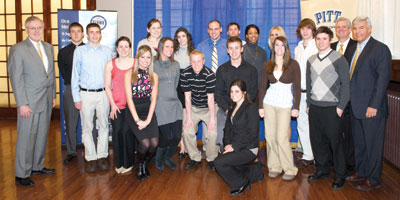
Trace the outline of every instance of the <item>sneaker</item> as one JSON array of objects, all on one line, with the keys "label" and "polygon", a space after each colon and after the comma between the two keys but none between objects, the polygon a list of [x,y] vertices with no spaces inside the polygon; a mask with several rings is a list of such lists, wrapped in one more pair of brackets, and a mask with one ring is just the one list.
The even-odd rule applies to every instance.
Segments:
[{"label": "sneaker", "polygon": [[211,171],[215,171],[215,166],[213,161],[209,161],[211,162],[208,162],[208,166]]},{"label": "sneaker", "polygon": [[299,160],[295,163],[295,166],[298,168],[304,168],[309,166],[313,166],[314,164],[314,160],[307,160],[301,159]]},{"label": "sneaker", "polygon": [[132,167],[126,168],[122,167],[120,173],[122,174],[130,172],[132,169]]},{"label": "sneaker", "polygon": [[189,169],[191,169],[197,166],[201,163],[199,160],[199,162],[192,160],[190,160],[189,163],[186,164],[184,168],[188,170]]},{"label": "sneaker", "polygon": [[123,170],[123,167],[118,168],[116,167],[115,166],[115,170],[118,174],[122,172],[121,171]]},{"label": "sneaker", "polygon": [[278,172],[274,172],[272,171],[268,173],[268,176],[271,178],[276,178],[281,174]]},{"label": "sneaker", "polygon": [[282,176],[282,180],[286,181],[290,181],[294,179],[296,176],[297,175],[293,175],[285,174]]}]

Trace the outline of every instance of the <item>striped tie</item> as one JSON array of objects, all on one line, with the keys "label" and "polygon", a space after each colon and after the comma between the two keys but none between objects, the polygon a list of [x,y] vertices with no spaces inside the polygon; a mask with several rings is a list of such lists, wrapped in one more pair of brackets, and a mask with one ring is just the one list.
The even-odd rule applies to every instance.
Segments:
[{"label": "striped tie", "polygon": [[357,47],[353,60],[353,61],[351,65],[350,79],[351,81],[352,75],[353,75],[356,64],[358,57],[358,55],[360,47],[359,43],[358,42]]},{"label": "striped tie", "polygon": [[218,53],[216,45],[216,41],[214,41],[214,43],[212,55],[212,70],[215,74],[216,73],[218,66]]}]

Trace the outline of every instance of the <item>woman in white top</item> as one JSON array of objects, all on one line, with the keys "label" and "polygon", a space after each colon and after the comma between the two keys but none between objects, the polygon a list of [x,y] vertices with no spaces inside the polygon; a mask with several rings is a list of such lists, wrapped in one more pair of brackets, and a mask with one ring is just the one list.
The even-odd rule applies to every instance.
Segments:
[{"label": "woman in white top", "polygon": [[[186,28],[181,27],[180,26],[175,33],[174,38],[175,43],[174,48],[175,46],[175,52],[174,59],[179,62],[180,66],[180,71],[182,74],[182,72],[186,67],[190,66],[190,53],[194,50],[194,46],[192,41],[192,37],[191,35]],[[186,112],[185,109],[185,100],[184,93],[181,87],[181,85],[180,81],[177,88],[178,96],[178,97],[181,102],[183,110],[183,114],[184,116]],[[180,150],[178,154],[178,158],[188,157],[188,154],[183,141],[183,138],[181,138],[180,143]]]},{"label": "woman in white top", "polygon": [[145,38],[138,42],[137,51],[141,45],[147,45],[151,47],[152,51],[152,55],[155,56],[157,55],[157,49],[159,41],[161,37],[162,31],[162,27],[161,23],[158,19],[152,18],[147,24],[147,33],[148,31],[146,38]]},{"label": "woman in white top", "polygon": [[[280,36],[274,40],[271,59],[263,64],[262,70],[261,81],[259,91],[259,109],[260,117],[264,117],[265,131],[265,136],[267,143],[267,163],[269,171],[268,176],[275,179],[283,170],[284,172],[282,179],[286,181],[293,180],[296,175],[298,170],[294,165],[292,151],[288,139],[289,124],[291,117],[298,117],[300,96],[301,92],[300,87],[300,71],[298,63],[291,58],[287,38]],[[270,87],[267,88],[268,83],[270,83]]]}]

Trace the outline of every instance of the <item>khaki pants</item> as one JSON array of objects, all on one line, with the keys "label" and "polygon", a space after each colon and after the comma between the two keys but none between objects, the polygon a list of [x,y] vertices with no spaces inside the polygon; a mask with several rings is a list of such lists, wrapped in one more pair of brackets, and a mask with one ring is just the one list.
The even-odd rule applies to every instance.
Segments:
[{"label": "khaki pants", "polygon": [[265,136],[268,147],[267,150],[267,162],[268,168],[270,172],[281,172],[282,170],[288,175],[296,175],[298,170],[294,165],[293,156],[289,142],[288,135],[288,131],[290,127],[291,108],[281,108],[263,104],[264,112]]},{"label": "khaki pants", "polygon": [[[201,152],[198,150],[197,145],[196,134],[198,130],[198,125],[202,120],[207,126],[210,119],[210,115],[209,108],[199,108],[195,106],[191,106],[191,113],[192,117],[193,125],[186,130],[182,133],[186,149],[187,149],[190,159],[198,162],[201,161]],[[213,161],[217,157],[218,153],[218,149],[216,144],[217,134],[216,130],[213,132],[203,132],[203,136],[206,142],[206,158],[208,162]],[[187,116],[185,114],[184,119],[184,123]],[[217,120],[216,117],[215,115],[215,119]]]}]

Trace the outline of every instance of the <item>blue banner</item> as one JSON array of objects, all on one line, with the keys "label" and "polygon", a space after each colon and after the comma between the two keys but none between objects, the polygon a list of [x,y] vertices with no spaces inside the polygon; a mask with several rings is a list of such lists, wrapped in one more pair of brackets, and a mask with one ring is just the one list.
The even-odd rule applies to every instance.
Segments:
[{"label": "blue banner", "polygon": [[[85,28],[89,23],[95,23],[99,24],[102,30],[102,37],[101,44],[110,47],[116,56],[115,47],[115,42],[117,39],[117,11],[88,11],[72,10],[68,10],[58,9],[58,38],[59,50],[63,48],[71,43],[69,33],[69,25],[74,22],[78,22],[84,27],[84,31],[86,31]],[[66,130],[64,114],[63,103],[63,92],[65,87],[64,84],[64,80],[60,72],[59,74],[60,108],[61,141],[61,145],[66,145]],[[81,144],[81,124],[80,119],[78,123],[77,134],[77,144]],[[84,43],[87,43],[87,39],[84,37]]]}]

